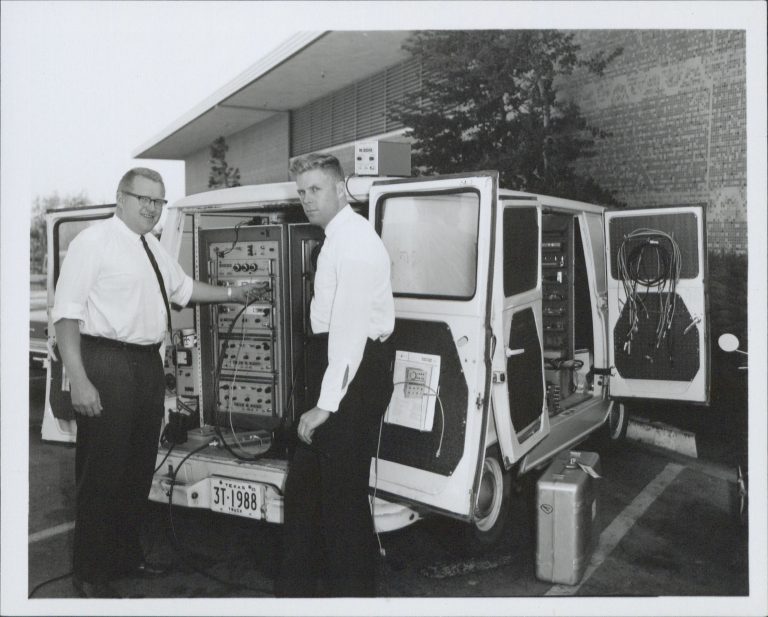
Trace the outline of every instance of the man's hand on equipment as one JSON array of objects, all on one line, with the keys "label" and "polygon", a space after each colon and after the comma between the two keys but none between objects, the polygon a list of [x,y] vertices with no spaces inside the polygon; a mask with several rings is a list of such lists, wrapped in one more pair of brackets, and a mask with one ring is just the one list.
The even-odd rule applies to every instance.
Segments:
[{"label": "man's hand on equipment", "polygon": [[299,439],[308,444],[312,444],[312,436],[315,430],[327,420],[332,412],[316,407],[315,407],[302,415],[300,419],[297,432]]},{"label": "man's hand on equipment", "polygon": [[232,301],[245,304],[258,298],[265,290],[269,289],[270,284],[267,280],[262,282],[252,283],[248,283],[243,285],[232,287]]},{"label": "man's hand on equipment", "polygon": [[100,416],[103,408],[100,401],[100,397],[97,390],[90,381],[86,379],[85,381],[77,383],[71,382],[70,388],[72,404],[75,411],[80,414],[91,417],[96,417]]}]

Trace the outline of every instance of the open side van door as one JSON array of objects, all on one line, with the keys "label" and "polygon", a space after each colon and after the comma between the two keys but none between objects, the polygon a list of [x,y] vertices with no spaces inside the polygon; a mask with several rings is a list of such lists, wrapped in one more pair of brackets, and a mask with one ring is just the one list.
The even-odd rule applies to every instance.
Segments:
[{"label": "open side van door", "polygon": [[545,437],[549,430],[549,420],[546,410],[544,370],[542,347],[542,290],[540,271],[542,222],[541,211],[535,198],[518,196],[501,198],[496,233],[496,247],[497,263],[495,270],[493,322],[494,334],[492,404],[498,442],[505,466],[510,467]]},{"label": "open side van door", "polygon": [[649,398],[708,403],[710,361],[708,311],[706,289],[707,272],[704,211],[702,207],[691,206],[606,212],[604,217],[608,302],[608,349],[611,368],[610,393],[613,398]]},{"label": "open side van door", "polygon": [[467,521],[472,518],[485,455],[482,449],[490,415],[490,277],[493,270],[495,208],[499,175],[494,171],[431,178],[392,180],[374,183],[369,194],[369,216],[390,254],[396,315],[395,339],[394,391],[383,423],[379,453],[371,469],[371,486],[385,499],[423,506]]},{"label": "open side van door", "polygon": [[61,266],[71,242],[81,231],[99,221],[113,216],[116,206],[112,205],[64,209],[50,212],[46,217],[48,254],[47,261],[48,363],[46,385],[46,400],[42,426],[42,440],[73,443],[76,438],[76,425],[70,397],[68,380],[65,373],[61,359],[55,351],[55,332],[51,316],[54,300],[54,294]]}]

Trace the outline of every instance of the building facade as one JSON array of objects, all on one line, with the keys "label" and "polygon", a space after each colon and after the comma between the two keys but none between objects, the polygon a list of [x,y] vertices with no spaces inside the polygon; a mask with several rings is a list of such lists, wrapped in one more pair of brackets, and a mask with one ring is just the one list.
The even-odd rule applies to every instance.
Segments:
[{"label": "building facade", "polygon": [[[589,174],[631,208],[700,204],[706,206],[708,241],[710,251],[745,253],[747,248],[746,159],[746,46],[744,31],[684,30],[590,30],[575,33],[584,55],[620,47],[624,50],[599,77],[580,70],[560,84],[561,95],[577,102],[589,124],[610,134],[597,142],[597,155],[580,163],[580,171]],[[208,132],[209,140],[185,151],[167,136],[163,156],[152,156],[153,148],[164,145],[161,138],[137,155],[149,158],[174,158],[186,161],[186,194],[208,190],[209,144],[220,135],[227,137],[227,164],[240,169],[242,185],[287,180],[288,158],[319,149],[337,154],[348,174],[353,170],[353,145],[356,140],[377,138],[401,141],[406,128],[389,118],[388,110],[407,93],[420,88],[420,64],[400,49],[408,33],[347,33],[346,45],[338,48],[348,55],[358,36],[367,51],[378,44],[379,65],[350,66],[351,82],[339,75],[333,85],[334,50],[329,43],[346,35],[337,32],[316,39],[248,84],[254,94],[234,89],[229,100],[257,95],[260,87],[276,101],[269,79],[297,80],[299,76],[330,78],[328,87],[316,87],[312,99],[292,102],[287,93],[279,104],[270,105],[271,114],[245,127],[227,131],[233,123],[220,122],[217,135],[215,123],[202,114],[173,133]],[[244,114],[245,105],[229,105]],[[335,64],[344,64],[349,59],[338,56]],[[314,52],[319,58],[314,65],[310,60]],[[224,98],[217,106],[228,107]],[[235,126],[248,122],[241,117]]]},{"label": "building facade", "polygon": [[708,243],[710,250],[745,253],[747,245],[746,158],[746,41],[744,31],[678,31],[668,30],[636,31],[582,31],[576,36],[584,54],[623,46],[624,53],[611,63],[602,78],[580,72],[563,85],[563,94],[575,99],[589,123],[611,133],[611,137],[601,141],[595,157],[583,162],[581,168],[631,207],[704,204],[707,210]]}]

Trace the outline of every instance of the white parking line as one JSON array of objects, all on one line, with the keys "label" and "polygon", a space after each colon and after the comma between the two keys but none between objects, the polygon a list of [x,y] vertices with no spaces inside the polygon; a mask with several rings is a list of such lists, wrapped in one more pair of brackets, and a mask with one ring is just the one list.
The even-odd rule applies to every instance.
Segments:
[{"label": "white parking line", "polygon": [[685,467],[675,463],[668,463],[665,467],[609,525],[601,534],[596,548],[591,558],[580,583],[574,586],[566,585],[554,585],[543,595],[550,596],[568,596],[575,595],[582,586],[605,560],[636,522],[662,493],[674,480]]},{"label": "white parking line", "polygon": [[67,532],[74,528],[75,524],[74,520],[69,522],[54,526],[29,535],[28,542],[30,544]]}]

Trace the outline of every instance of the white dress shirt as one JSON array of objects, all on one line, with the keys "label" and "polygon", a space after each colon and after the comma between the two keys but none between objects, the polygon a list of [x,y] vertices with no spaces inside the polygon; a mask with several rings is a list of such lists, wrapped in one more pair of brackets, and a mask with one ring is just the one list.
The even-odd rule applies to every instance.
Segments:
[{"label": "white dress shirt", "polygon": [[[163,341],[167,328],[167,314],[156,275],[141,242],[139,235],[129,229],[116,215],[81,231],[70,244],[60,271],[52,314],[54,323],[63,318],[79,320],[81,333],[137,344],[151,344]],[[146,234],[145,239],[157,262],[164,281],[169,301],[184,306],[190,301],[194,281],[165,250],[153,234]]]},{"label": "white dress shirt", "polygon": [[390,258],[381,240],[369,222],[346,205],[325,228],[326,239],[319,256],[310,311],[312,329],[316,333],[328,332],[328,366],[323,377],[320,396],[316,406],[328,411],[336,411],[360,365],[367,340],[387,340],[394,328],[394,305],[390,280]]}]

